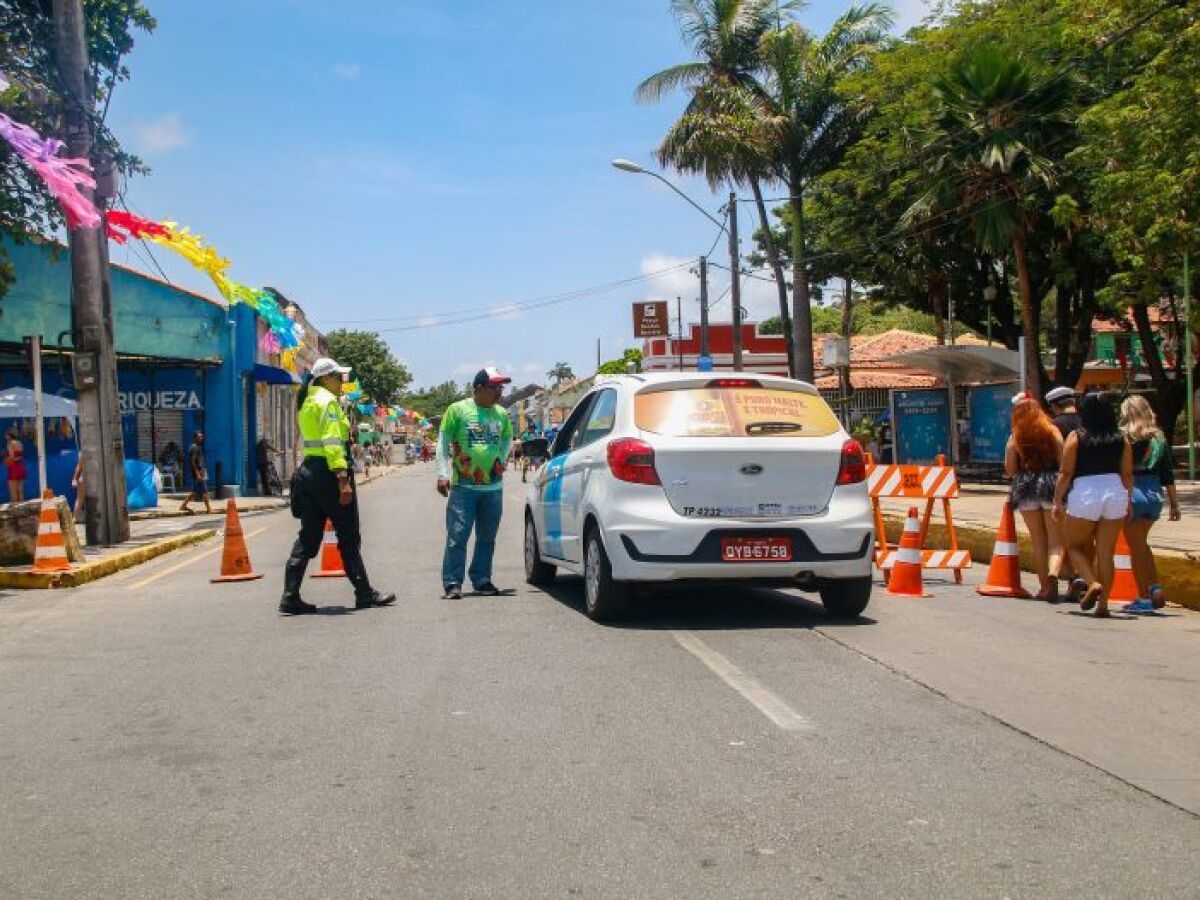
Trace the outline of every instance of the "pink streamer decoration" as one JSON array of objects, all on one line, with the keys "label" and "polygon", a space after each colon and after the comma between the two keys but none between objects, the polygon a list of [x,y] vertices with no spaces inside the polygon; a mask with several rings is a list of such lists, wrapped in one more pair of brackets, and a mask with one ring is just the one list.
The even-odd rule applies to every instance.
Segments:
[{"label": "pink streamer decoration", "polygon": [[96,188],[89,161],[79,158],[62,158],[57,155],[65,145],[57,139],[44,139],[30,127],[16,122],[0,112],[0,134],[39,176],[50,192],[61,204],[68,220],[68,227],[98,228],[101,218],[93,203],[79,192],[79,187]]},{"label": "pink streamer decoration", "polygon": [[282,349],[278,336],[272,331],[266,331],[260,340],[259,345],[261,350],[268,355],[278,354]]}]

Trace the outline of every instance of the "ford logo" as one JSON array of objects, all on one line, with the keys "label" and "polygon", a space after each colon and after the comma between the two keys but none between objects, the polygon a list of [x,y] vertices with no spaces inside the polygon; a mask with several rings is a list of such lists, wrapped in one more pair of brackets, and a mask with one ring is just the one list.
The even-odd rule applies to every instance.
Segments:
[{"label": "ford logo", "polygon": [[748,464],[741,467],[739,471],[743,474],[748,475],[760,475],[763,471],[763,466],[756,464]]}]

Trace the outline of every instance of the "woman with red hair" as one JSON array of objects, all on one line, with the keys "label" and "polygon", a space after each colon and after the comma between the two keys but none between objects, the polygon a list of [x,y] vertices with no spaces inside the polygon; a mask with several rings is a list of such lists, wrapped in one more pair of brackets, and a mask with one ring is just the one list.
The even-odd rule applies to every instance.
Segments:
[{"label": "woman with red hair", "polygon": [[1010,505],[1021,514],[1033,543],[1036,573],[1040,586],[1036,599],[1058,603],[1058,580],[1063,562],[1063,546],[1060,530],[1051,516],[1063,447],[1061,434],[1037,401],[1026,393],[1013,398],[1012,433],[1007,443],[1005,455],[1005,473],[1012,478],[1010,493]]}]

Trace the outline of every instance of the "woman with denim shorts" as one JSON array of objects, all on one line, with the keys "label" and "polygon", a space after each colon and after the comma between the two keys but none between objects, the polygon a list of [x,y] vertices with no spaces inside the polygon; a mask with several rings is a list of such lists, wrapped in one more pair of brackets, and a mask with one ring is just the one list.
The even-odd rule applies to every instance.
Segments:
[{"label": "woman with denim shorts", "polygon": [[1083,611],[1094,609],[1096,617],[1109,617],[1108,596],[1113,583],[1115,546],[1129,509],[1129,498],[1132,485],[1132,451],[1129,443],[1119,429],[1116,408],[1107,394],[1088,394],[1080,404],[1081,427],[1066,438],[1060,472],[1055,492],[1053,514],[1056,520],[1065,520],[1065,537],[1071,559],[1078,577],[1071,584],[1070,598],[1080,597]]},{"label": "woman with denim shorts", "polygon": [[1037,401],[1026,392],[1013,397],[1012,432],[1005,449],[1005,473],[1012,478],[1009,495],[1010,506],[1020,513],[1033,544],[1036,575],[1041,586],[1035,598],[1058,604],[1058,578],[1063,564],[1063,550],[1059,527],[1050,517],[1062,454],[1063,440],[1059,431]]},{"label": "woman with denim shorts", "polygon": [[1169,502],[1169,517],[1172,522],[1180,519],[1181,513],[1175,486],[1170,447],[1162,431],[1158,428],[1153,410],[1144,397],[1135,395],[1126,398],[1121,407],[1120,425],[1131,446],[1133,462],[1133,486],[1131,492],[1131,515],[1124,529],[1130,547],[1132,568],[1138,588],[1138,598],[1124,608],[1127,612],[1150,613],[1165,606],[1166,598],[1158,579],[1153,553],[1148,543],[1148,532],[1161,516],[1165,500]]}]

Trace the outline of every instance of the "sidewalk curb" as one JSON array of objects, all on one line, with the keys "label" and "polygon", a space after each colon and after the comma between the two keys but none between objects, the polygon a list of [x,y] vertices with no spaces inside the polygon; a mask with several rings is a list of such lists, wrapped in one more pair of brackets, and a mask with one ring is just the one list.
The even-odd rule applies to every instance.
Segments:
[{"label": "sidewalk curb", "polygon": [[[144,510],[131,513],[129,517],[131,521],[143,521],[176,518],[188,518],[193,517],[174,509],[155,509],[151,510]],[[238,514],[242,516],[257,512],[274,510],[287,508],[288,502],[285,498],[276,503],[268,504],[258,504],[246,507],[238,507]],[[224,515],[223,510],[214,510],[213,515]]]},{"label": "sidewalk curb", "polygon": [[[1200,611],[1200,560],[1162,551],[1155,551],[1155,560],[1161,578],[1172,602]],[[990,563],[996,538],[995,530],[973,525],[956,523],[955,528],[960,549],[970,550],[973,563]],[[1027,534],[1019,533],[1017,537],[1022,572],[1027,575],[1033,570],[1032,544]],[[905,521],[904,517],[885,512],[884,517],[889,542],[898,542]],[[927,543],[939,549],[949,546],[945,525],[930,522]]]},{"label": "sidewalk curb", "polygon": [[177,535],[114,554],[99,560],[78,565],[66,572],[36,573],[30,571],[14,571],[0,570],[0,588],[31,589],[43,589],[76,587],[140,564],[175,550],[205,541],[217,534],[217,529],[204,529]]}]

